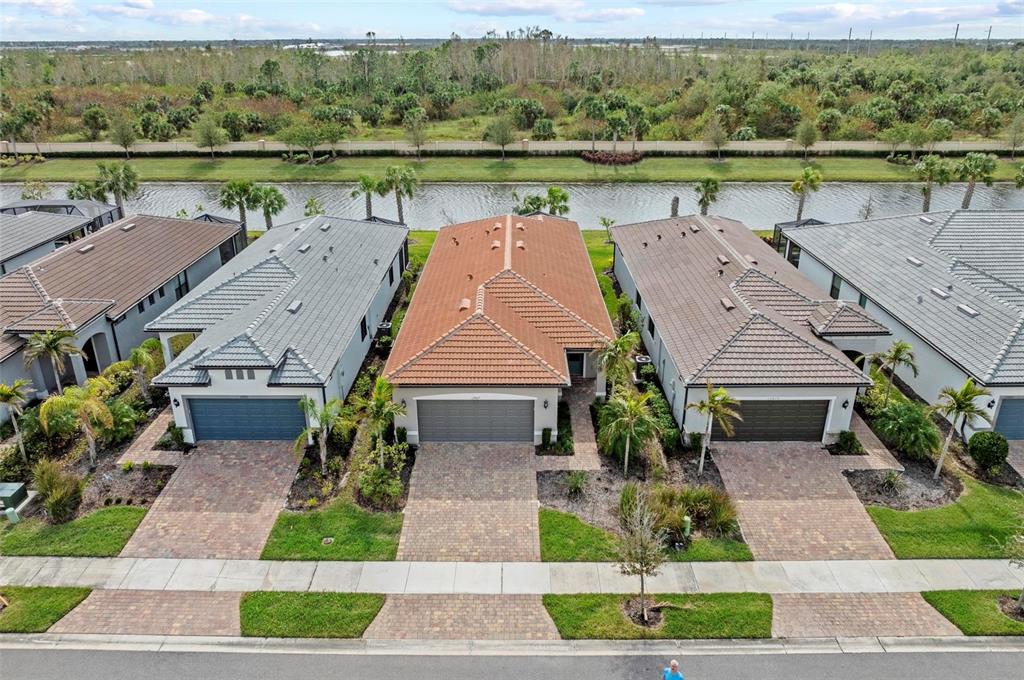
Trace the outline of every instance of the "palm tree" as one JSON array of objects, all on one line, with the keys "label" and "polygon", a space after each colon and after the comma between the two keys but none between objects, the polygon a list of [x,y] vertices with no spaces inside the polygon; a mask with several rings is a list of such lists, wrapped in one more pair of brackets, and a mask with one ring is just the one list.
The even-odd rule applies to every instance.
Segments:
[{"label": "palm tree", "polygon": [[688,404],[687,409],[693,408],[704,416],[706,420],[705,432],[702,440],[698,471],[698,476],[702,475],[706,454],[710,446],[713,424],[717,422],[723,433],[727,436],[732,436],[734,432],[734,420],[742,421],[742,417],[735,407],[740,405],[740,401],[730,395],[724,387],[714,388],[709,380],[707,386],[707,395],[704,400]]},{"label": "palm tree", "polygon": [[698,204],[700,208],[702,216],[707,216],[711,204],[716,201],[720,188],[720,182],[714,178],[705,178],[698,181],[694,187],[698,196]]},{"label": "palm tree", "polygon": [[808,193],[818,191],[822,182],[822,174],[817,170],[810,167],[805,167],[800,177],[792,183],[790,188],[793,193],[799,196],[798,210],[796,219],[799,221],[802,217],[803,210]]},{"label": "palm tree", "polygon": [[568,191],[556,186],[549,186],[545,198],[545,204],[549,213],[556,216],[563,216],[569,213],[569,201],[570,197]]},{"label": "palm tree", "polygon": [[605,345],[600,351],[598,357],[599,363],[613,387],[628,380],[635,366],[635,362],[632,355],[639,343],[639,335],[635,332],[628,332]]},{"label": "palm tree", "polygon": [[220,206],[229,209],[238,208],[241,222],[246,224],[246,210],[259,208],[257,190],[253,182],[246,180],[233,180],[223,184],[218,193],[218,202]]},{"label": "palm tree", "polygon": [[265,219],[266,228],[269,230],[273,227],[272,220],[273,216],[279,214],[286,206],[288,202],[280,190],[273,186],[259,186],[254,188],[254,201],[262,211]]},{"label": "palm tree", "polygon": [[36,361],[45,358],[49,361],[53,370],[56,383],[56,393],[62,389],[62,376],[64,372],[67,358],[71,356],[77,356],[86,357],[85,351],[75,345],[76,335],[73,331],[61,328],[40,333],[33,333],[27,340],[24,352],[26,366],[30,366]]},{"label": "palm tree", "polygon": [[5,406],[8,410],[20,452],[24,462],[27,466],[29,462],[18,424],[18,419],[22,414],[22,406],[28,401],[28,393],[31,383],[24,379],[17,379],[10,385],[0,383],[0,406]]},{"label": "palm tree", "polygon": [[141,346],[135,348],[130,352],[129,361],[132,367],[136,382],[145,401],[150,402],[149,386],[147,378],[147,372],[152,371],[157,364],[150,351]]},{"label": "palm tree", "polygon": [[994,179],[993,174],[997,167],[997,157],[993,154],[988,154],[977,152],[973,152],[965,155],[955,166],[955,172],[960,181],[967,181],[967,188],[962,202],[961,209],[968,210],[978,181],[982,182],[987,186],[992,186]]},{"label": "palm tree", "polygon": [[311,398],[307,396],[300,399],[300,406],[306,415],[308,424],[295,441],[295,451],[300,456],[305,449],[308,441],[313,437],[317,439],[321,464],[321,474],[326,474],[327,468],[327,444],[332,434],[336,431],[351,431],[356,427],[356,423],[343,414],[343,402],[339,399],[332,399],[327,401],[322,408]]},{"label": "palm tree", "polygon": [[398,218],[399,223],[404,224],[403,196],[412,199],[416,188],[419,183],[414,170],[408,167],[391,165],[387,167],[383,179],[377,183],[377,193],[382,197],[392,192],[395,194]]},{"label": "palm tree", "polygon": [[921,188],[923,200],[922,212],[929,212],[933,189],[933,185],[943,186],[951,181],[953,176],[953,167],[949,161],[933,154],[929,154],[922,157],[920,161],[913,167],[918,179],[925,183]]},{"label": "palm tree", "polygon": [[962,436],[964,427],[978,417],[991,425],[991,418],[986,409],[977,404],[976,400],[983,397],[991,397],[991,392],[985,387],[976,385],[972,378],[968,378],[961,388],[944,387],[939,393],[939,403],[934,406],[933,410],[949,419],[951,426],[943,444],[933,478],[937,480],[940,474],[957,425],[960,420],[960,430]]},{"label": "palm tree", "polygon": [[44,431],[48,431],[49,423],[55,414],[72,413],[77,417],[80,429],[87,440],[90,460],[90,468],[94,469],[96,465],[96,427],[113,427],[113,416],[103,398],[114,388],[110,382],[100,376],[88,380],[81,386],[70,386],[61,393],[50,396],[40,407],[39,419]]},{"label": "palm tree", "polygon": [[364,411],[370,430],[377,438],[377,447],[380,460],[380,467],[384,467],[383,451],[384,447],[384,435],[396,417],[405,415],[406,411],[405,407],[392,401],[393,388],[383,376],[378,376],[375,383],[374,388],[369,398],[357,397],[352,400],[360,410]]},{"label": "palm tree", "polygon": [[661,433],[661,428],[651,411],[648,402],[652,396],[651,392],[637,393],[618,387],[613,392],[613,396],[602,409],[604,418],[599,431],[599,437],[604,447],[611,449],[615,447],[616,443],[625,440],[624,456],[624,476],[628,474],[629,455],[634,442],[638,449],[643,449],[649,441]]},{"label": "palm tree", "polygon": [[101,202],[107,202],[107,192],[96,182],[80,180],[70,186],[66,191],[67,198],[73,200],[95,200]]},{"label": "palm tree", "polygon": [[115,202],[122,215],[124,214],[124,201],[138,194],[139,184],[138,174],[132,166],[125,162],[111,163],[98,163],[99,173],[96,185],[97,191],[101,191],[105,194],[109,193],[114,196]]},{"label": "palm tree", "polygon": [[615,220],[611,218],[605,217],[600,217],[599,220],[600,225],[605,229],[606,233],[606,243],[612,243],[610,228],[615,225]]},{"label": "palm tree", "polygon": [[365,198],[365,219],[369,220],[373,218],[372,198],[378,191],[378,181],[368,175],[362,174],[359,178],[355,188],[351,191],[350,196],[355,199],[362,194]]},{"label": "palm tree", "polygon": [[910,368],[914,376],[918,377],[918,368],[911,343],[901,340],[895,340],[886,351],[875,353],[866,358],[879,362],[882,369],[888,368],[892,378],[888,381],[883,402],[883,409],[888,405],[892,387],[892,382],[896,375],[897,368],[904,366]]}]

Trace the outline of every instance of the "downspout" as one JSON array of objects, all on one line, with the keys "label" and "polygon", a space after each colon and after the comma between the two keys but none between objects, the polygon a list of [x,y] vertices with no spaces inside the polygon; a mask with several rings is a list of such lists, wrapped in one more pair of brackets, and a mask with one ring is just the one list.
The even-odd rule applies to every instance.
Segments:
[{"label": "downspout", "polygon": [[121,320],[114,320],[111,324],[112,337],[113,337],[116,356],[118,357],[118,361],[124,360],[121,354],[116,330],[117,324]]}]

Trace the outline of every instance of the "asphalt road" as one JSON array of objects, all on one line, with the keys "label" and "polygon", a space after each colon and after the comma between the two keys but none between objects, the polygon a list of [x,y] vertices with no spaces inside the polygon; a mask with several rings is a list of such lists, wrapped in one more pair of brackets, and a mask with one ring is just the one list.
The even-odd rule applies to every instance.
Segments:
[{"label": "asphalt road", "polygon": [[[546,680],[550,679],[657,680],[666,659],[643,656],[369,656],[359,655],[175,652],[120,652],[61,650],[5,650],[0,653],[0,678],[44,680],[139,680],[263,680],[392,680]],[[920,652],[879,654],[795,654],[680,656],[687,680],[918,680],[1006,680],[1022,678],[1024,653],[934,653]]]}]

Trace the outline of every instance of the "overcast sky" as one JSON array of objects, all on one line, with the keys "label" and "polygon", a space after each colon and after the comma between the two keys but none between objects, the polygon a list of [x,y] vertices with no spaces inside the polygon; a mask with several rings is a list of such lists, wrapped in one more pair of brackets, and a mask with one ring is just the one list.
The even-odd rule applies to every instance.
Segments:
[{"label": "overcast sky", "polygon": [[792,33],[821,38],[843,38],[852,26],[855,37],[900,38],[951,37],[956,23],[961,23],[961,37],[983,37],[991,24],[994,38],[1024,39],[1024,0],[997,0],[973,2],[969,0],[906,0],[902,2],[810,2],[802,0],[445,0],[355,2],[322,0],[318,2],[223,0],[0,0],[0,36],[3,40],[172,39],[354,38],[373,30],[379,38],[404,37],[447,37],[453,32],[465,37],[477,37],[492,29],[500,32],[525,26],[538,26],[571,37],[688,37],[700,34],[748,38],[753,30],[760,36],[784,37]]}]

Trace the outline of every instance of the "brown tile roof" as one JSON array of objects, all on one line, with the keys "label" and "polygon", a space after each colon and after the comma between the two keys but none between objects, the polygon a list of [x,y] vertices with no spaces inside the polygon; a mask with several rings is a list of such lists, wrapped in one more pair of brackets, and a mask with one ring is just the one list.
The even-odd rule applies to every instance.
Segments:
[{"label": "brown tile roof", "polygon": [[505,215],[444,227],[437,237],[384,372],[394,384],[568,384],[569,378],[564,350],[598,348],[615,335],[577,223],[548,215],[522,216]]},{"label": "brown tile roof", "polygon": [[804,277],[742,223],[719,217],[688,216],[612,228],[613,238],[685,382],[711,381],[723,385],[749,385],[866,384],[866,379],[836,347],[816,336],[816,312],[825,307],[832,313],[819,319],[824,326],[836,321],[838,310],[853,309],[865,334],[876,334],[880,326],[855,305],[828,300]]}]

